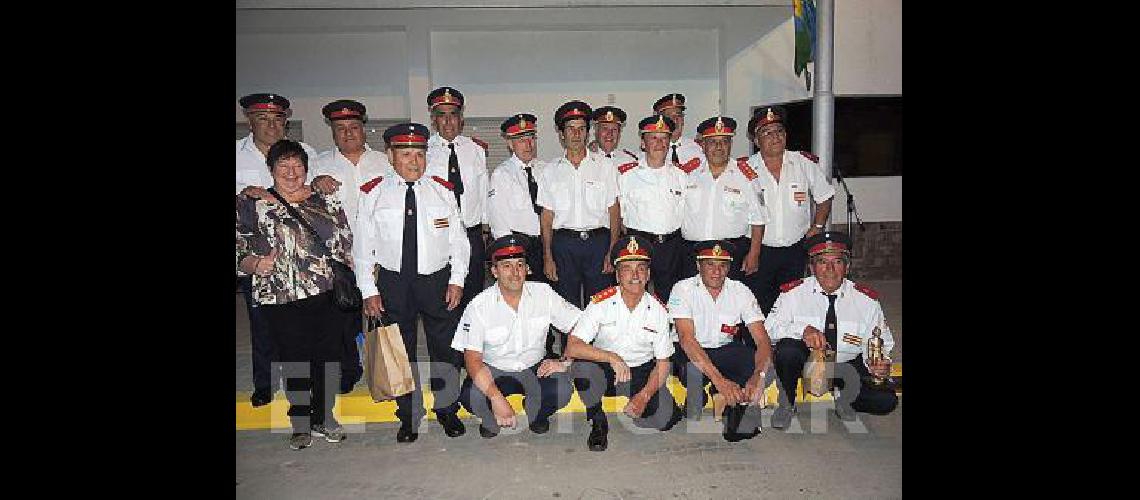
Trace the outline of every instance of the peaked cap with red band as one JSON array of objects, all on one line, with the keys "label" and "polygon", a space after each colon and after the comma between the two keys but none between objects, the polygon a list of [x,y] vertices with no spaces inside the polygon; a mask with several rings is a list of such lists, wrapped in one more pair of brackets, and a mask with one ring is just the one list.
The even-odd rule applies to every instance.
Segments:
[{"label": "peaked cap with red band", "polygon": [[754,136],[758,128],[762,127],[771,123],[784,123],[786,115],[785,111],[782,107],[776,106],[758,108],[748,122],[748,135]]},{"label": "peaked cap with red band", "polygon": [[839,231],[823,231],[807,239],[804,244],[807,249],[808,257],[820,254],[831,253],[836,253],[850,256],[851,240],[847,234]]},{"label": "peaked cap with red band", "polygon": [[731,243],[723,240],[714,240],[712,241],[702,241],[695,246],[696,258],[698,261],[707,260],[713,260],[732,261],[733,259],[731,252],[734,248]]},{"label": "peaked cap with red band", "polygon": [[421,148],[426,149],[428,140],[430,133],[427,127],[421,124],[415,123],[402,123],[388,128],[382,135],[388,148]]},{"label": "peaked cap with red band", "polygon": [[534,135],[536,132],[536,118],[534,114],[520,113],[507,118],[500,126],[501,133],[509,138],[513,138],[528,135]]},{"label": "peaked cap with red band", "polygon": [[717,116],[706,120],[700,123],[697,128],[698,134],[701,138],[716,136],[734,136],[737,125],[736,121],[730,117],[725,117]]},{"label": "peaked cap with red band", "polygon": [[647,261],[651,260],[650,242],[642,237],[630,235],[620,238],[613,247],[611,254],[614,266],[623,261]]},{"label": "peaked cap with red band", "polygon": [[663,115],[656,115],[644,118],[639,122],[638,126],[640,134],[651,133],[664,133],[671,134],[676,126],[674,121],[670,118]]},{"label": "peaked cap with red band", "polygon": [[322,113],[329,121],[350,120],[357,120],[366,121],[366,108],[362,103],[352,100],[339,100],[326,104],[322,109]]},{"label": "peaked cap with red band", "polygon": [[267,93],[255,93],[243,97],[239,99],[239,105],[248,112],[261,111],[275,112],[285,114],[291,113],[290,106],[290,101],[284,97],[277,94]]},{"label": "peaked cap with red band", "polygon": [[462,93],[456,89],[444,86],[446,87],[440,87],[430,92],[427,97],[427,103],[430,109],[434,110],[434,108],[440,105],[455,105],[460,108],[464,108],[464,97]]},{"label": "peaked cap with red band", "polygon": [[627,115],[622,109],[612,106],[603,106],[593,111],[592,117],[593,121],[601,123],[603,122],[623,124],[627,119]]},{"label": "peaked cap with red band", "polygon": [[526,258],[526,246],[531,242],[526,236],[513,234],[509,234],[495,240],[489,249],[489,253],[492,263],[505,259],[518,258]]},{"label": "peaked cap with red band", "polygon": [[656,101],[653,107],[654,113],[660,113],[666,109],[675,108],[685,109],[685,96],[678,93],[673,93],[662,97]]},{"label": "peaked cap with red band", "polygon": [[592,114],[592,110],[590,106],[582,101],[575,100],[564,103],[556,111],[554,117],[557,128],[562,130],[564,122],[575,119],[582,119],[589,123]]}]

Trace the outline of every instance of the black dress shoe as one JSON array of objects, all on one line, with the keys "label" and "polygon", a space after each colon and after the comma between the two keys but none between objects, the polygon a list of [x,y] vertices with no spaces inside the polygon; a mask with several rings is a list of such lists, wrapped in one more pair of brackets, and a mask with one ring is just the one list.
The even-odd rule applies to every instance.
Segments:
[{"label": "black dress shoe", "polygon": [[587,441],[589,450],[594,451],[603,451],[607,449],[608,443],[608,422],[601,419],[592,421],[592,428]]},{"label": "black dress shoe", "polygon": [[536,434],[543,434],[549,431],[550,426],[550,422],[546,418],[541,420],[537,420],[533,422],[529,425],[529,429]]},{"label": "black dress shoe", "polygon": [[484,438],[492,438],[498,435],[499,432],[488,429],[480,424],[479,429],[480,436]]},{"label": "black dress shoe", "polygon": [[261,390],[255,390],[250,399],[251,405],[256,408],[270,403],[273,398],[272,392],[266,389]]},{"label": "black dress shoe", "polygon": [[408,424],[402,424],[397,434],[397,442],[402,443],[407,443],[414,442],[418,437],[418,433],[414,431],[412,426],[409,422]]},{"label": "black dress shoe", "polygon": [[436,412],[437,418],[444,429],[446,435],[453,438],[463,435],[465,432],[465,426],[455,413],[442,413]]}]

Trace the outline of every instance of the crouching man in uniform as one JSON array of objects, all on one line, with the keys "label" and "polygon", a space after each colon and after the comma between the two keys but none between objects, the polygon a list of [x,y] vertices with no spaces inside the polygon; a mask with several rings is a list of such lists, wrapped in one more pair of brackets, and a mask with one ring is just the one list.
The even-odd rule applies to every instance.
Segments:
[{"label": "crouching man in uniform", "polygon": [[880,415],[890,413],[897,405],[897,396],[887,385],[877,387],[870,381],[871,377],[887,378],[890,372],[890,360],[870,364],[863,356],[864,347],[877,328],[883,342],[882,353],[889,353],[894,345],[893,337],[884,320],[884,315],[874,290],[846,279],[850,258],[850,238],[843,232],[829,231],[816,234],[805,241],[813,276],[784,284],[772,310],[765,320],[765,325],[775,343],[774,361],[781,386],[779,406],[772,416],[772,426],[779,429],[787,428],[794,416],[795,391],[811,349],[826,349],[835,352],[836,365],[833,382],[841,391],[835,403],[837,416],[844,421],[854,420],[856,411]]},{"label": "crouching man in uniform", "polygon": [[648,240],[635,236],[627,236],[618,240],[611,253],[619,284],[594,295],[568,338],[566,356],[574,359],[573,370],[574,383],[587,410],[587,418],[593,423],[587,444],[591,451],[603,451],[607,448],[608,422],[602,407],[602,395],[628,395],[629,400],[623,411],[633,419],[635,426],[668,431],[684,416],[670,393],[664,386],[670,371],[670,356],[674,353],[665,306],[645,290],[649,280],[650,246]]},{"label": "crouching man in uniform", "polygon": [[527,282],[527,236],[509,234],[496,240],[490,249],[492,273],[497,280],[496,284],[480,292],[465,309],[451,346],[462,353],[468,375],[460,389],[460,402],[470,412],[481,418],[480,435],[485,438],[497,436],[501,426],[516,427],[517,417],[505,395],[525,394],[524,406],[531,431],[541,435],[549,430],[549,417],[570,401],[572,389],[567,370],[569,363],[555,359],[543,359],[549,328],[552,324],[561,330],[570,330],[582,312],[555,292],[547,283]]},{"label": "crouching man in uniform", "polygon": [[[760,433],[758,418],[765,387],[776,378],[771,365],[770,341],[763,324],[764,316],[754,296],[747,286],[738,281],[726,278],[733,261],[731,244],[724,240],[699,242],[695,247],[698,275],[678,282],[669,301],[669,314],[674,320],[681,348],[674,360],[681,365],[681,379],[687,388],[686,405],[690,419],[698,416],[706,401],[704,386],[711,380],[715,394],[726,403],[723,435],[725,440],[732,442],[753,438]],[[755,348],[744,343],[739,323],[745,324],[749,334],[755,342]],[[741,424],[748,409],[751,417],[742,428]]]}]

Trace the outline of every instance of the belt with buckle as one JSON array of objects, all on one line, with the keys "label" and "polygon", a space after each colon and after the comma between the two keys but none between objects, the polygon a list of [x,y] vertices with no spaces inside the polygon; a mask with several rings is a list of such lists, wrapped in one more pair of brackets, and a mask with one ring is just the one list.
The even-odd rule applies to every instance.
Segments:
[{"label": "belt with buckle", "polygon": [[605,228],[599,228],[583,231],[562,228],[555,230],[555,233],[560,233],[578,237],[582,240],[587,240],[592,235],[602,235],[609,234],[609,229]]},{"label": "belt with buckle", "polygon": [[679,237],[681,233],[680,229],[674,231],[666,234],[656,234],[630,228],[626,228],[629,234],[640,236],[646,238],[659,244],[666,242]]}]

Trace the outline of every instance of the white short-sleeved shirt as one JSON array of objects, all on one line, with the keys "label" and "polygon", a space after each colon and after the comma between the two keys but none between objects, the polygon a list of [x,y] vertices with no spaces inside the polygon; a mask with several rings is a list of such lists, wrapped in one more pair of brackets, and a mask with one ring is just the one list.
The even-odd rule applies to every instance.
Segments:
[{"label": "white short-sleeved shirt", "polygon": [[685,207],[682,229],[683,238],[690,241],[701,241],[751,236],[751,225],[764,225],[769,221],[768,213],[752,182],[738,167],[735,161],[730,161],[718,178],[713,177],[706,161],[686,176],[684,189]]},{"label": "white short-sleeved shirt", "polygon": [[618,189],[622,222],[626,227],[656,234],[668,234],[680,229],[686,208],[684,204],[683,193],[686,177],[683,171],[668,161],[661,167],[652,169],[643,157],[639,162],[629,162],[618,166]]},{"label": "white short-sleeved shirt", "polygon": [[670,319],[684,318],[693,319],[696,339],[703,348],[716,348],[731,343],[737,324],[742,322],[746,325],[764,320],[764,316],[753,293],[741,282],[726,278],[721,292],[715,301],[698,275],[676,282],[671,294],[668,305]]},{"label": "white short-sleeved shirt", "polygon": [[[463,135],[458,135],[453,141],[460,170],[460,176],[463,183],[464,191],[460,197],[462,217],[464,226],[469,228],[486,222],[486,209],[485,205],[489,188],[489,175],[486,163],[486,150],[472,139]],[[450,154],[449,142],[445,140],[437,133],[433,132],[428,142],[426,161],[425,177],[437,176],[448,181],[448,169]]]},{"label": "white short-sleeved shirt", "polygon": [[[527,176],[521,161],[517,156],[513,155],[502,163],[491,173],[491,188],[489,194],[487,207],[489,227],[493,238],[499,238],[514,231],[518,231],[534,237],[540,236],[540,224],[539,215],[534,212],[527,180]],[[530,165],[537,184],[541,186],[545,165],[541,160],[533,159]]]},{"label": "white short-sleeved shirt", "polygon": [[568,229],[582,231],[600,228],[609,228],[609,208],[615,204],[617,199],[617,168],[611,159],[596,153],[588,153],[576,169],[564,155],[546,162],[543,179],[539,186],[537,201],[539,205],[553,212],[553,229]]},{"label": "white short-sleeved shirt", "polygon": [[[884,319],[884,314],[873,290],[845,279],[836,292],[838,296],[835,302],[837,325],[837,362],[846,362],[864,352],[866,344],[876,327],[880,328],[884,354],[889,353],[894,345],[893,336]],[[798,285],[785,285],[765,321],[765,326],[773,343],[784,338],[802,339],[804,330],[808,326],[813,326],[821,332],[825,331],[825,320],[829,302],[816,278],[812,276],[801,280]]]},{"label": "white short-sleeved shirt", "polygon": [[521,371],[540,362],[545,354],[545,342],[551,325],[563,331],[569,331],[578,319],[581,311],[561,297],[546,283],[526,282],[524,287],[517,311],[508,306],[497,283],[475,296],[464,311],[450,346],[457,351],[471,350],[482,353],[484,363],[504,371]]},{"label": "white short-sleeved shirt", "polygon": [[357,211],[361,192],[359,186],[379,176],[392,176],[396,174],[385,153],[371,149],[366,143],[365,149],[356,165],[352,164],[337,148],[322,152],[317,156],[316,161],[311,171],[311,179],[321,175],[329,175],[342,184],[333,195],[340,200],[348,218],[349,223],[355,232]]},{"label": "white short-sleeved shirt", "polygon": [[702,148],[691,138],[687,136],[682,136],[676,141],[671,141],[669,147],[669,151],[666,158],[671,162],[673,146],[676,145],[679,159],[679,164],[683,165],[694,158],[698,158],[703,162],[707,161]]},{"label": "white short-sleeved shirt", "polygon": [[[256,146],[254,142],[252,132],[246,137],[236,141],[236,189],[235,194],[239,194],[244,189],[249,186],[258,186],[269,189],[273,184],[273,178],[266,162],[266,158]],[[310,184],[313,177],[313,160],[319,155],[312,147],[302,142],[301,145],[308,155],[310,168],[306,178],[306,184]]]},{"label": "white short-sleeved shirt", "polygon": [[[353,252],[358,287],[364,298],[379,294],[371,271],[376,263],[389,271],[400,272],[402,261],[403,227],[405,214],[406,182],[398,174],[375,179],[364,184],[361,189],[358,212],[358,234],[354,235]],[[451,264],[449,284],[463,286],[468,270],[470,247],[452,192],[437,181],[424,176],[414,183],[417,212],[417,260],[418,274],[431,274]]]},{"label": "white short-sleeved shirt", "polygon": [[622,299],[617,286],[604,290],[592,297],[571,334],[585,342],[592,343],[597,348],[616,353],[630,367],[639,366],[655,359],[668,359],[674,351],[666,309],[658,300],[648,293],[644,293],[637,306],[631,312]]},{"label": "white short-sleeved shirt", "polygon": [[798,242],[811,227],[811,212],[813,205],[824,202],[834,196],[836,190],[825,177],[822,169],[817,163],[800,152],[794,151],[784,151],[780,179],[778,183],[768,170],[759,152],[752,155],[748,160],[749,165],[758,174],[753,187],[761,193],[768,211],[769,221],[766,225],[762,243],[767,246],[786,247]]}]

